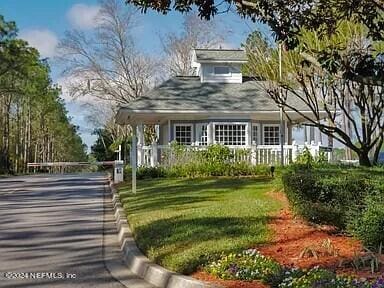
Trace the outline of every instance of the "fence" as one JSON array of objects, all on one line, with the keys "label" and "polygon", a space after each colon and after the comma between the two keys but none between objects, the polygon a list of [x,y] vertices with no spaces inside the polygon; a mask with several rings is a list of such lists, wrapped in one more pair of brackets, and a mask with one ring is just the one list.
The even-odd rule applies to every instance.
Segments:
[{"label": "fence", "polygon": [[[230,149],[232,156],[229,161],[240,162],[247,162],[254,165],[262,164],[271,165],[277,165],[281,163],[281,149],[280,145],[253,145],[249,146],[226,146]],[[137,160],[139,166],[153,167],[158,166],[167,166],[172,165],[172,161],[176,157],[172,157],[172,153],[179,153],[173,150],[171,145],[161,145],[153,144],[148,146],[138,146],[138,155]],[[307,147],[310,152],[314,157],[318,156],[321,150],[328,154],[328,159],[331,159],[331,151],[325,147],[321,147],[321,143],[316,144],[313,142],[309,144],[299,145],[294,142],[292,145],[283,145],[284,164],[289,164],[295,161],[298,155]],[[182,151],[183,155],[178,155],[179,161],[185,162],[192,161],[195,156],[197,151],[205,150],[208,146],[184,146]]]}]

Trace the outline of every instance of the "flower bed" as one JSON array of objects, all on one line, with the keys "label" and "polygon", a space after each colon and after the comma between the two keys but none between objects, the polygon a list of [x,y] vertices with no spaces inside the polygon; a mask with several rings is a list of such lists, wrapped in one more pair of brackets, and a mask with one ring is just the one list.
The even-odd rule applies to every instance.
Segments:
[{"label": "flower bed", "polygon": [[382,277],[375,280],[370,281],[366,279],[353,279],[352,277],[340,276],[328,270],[317,267],[310,269],[303,269],[286,267],[279,264],[271,258],[264,256],[256,249],[249,249],[237,254],[232,254],[226,255],[217,261],[213,262],[204,268],[207,272],[221,279],[251,280],[259,280],[264,283],[269,285],[274,288],[312,288],[316,287],[339,288],[384,288],[384,281]]}]

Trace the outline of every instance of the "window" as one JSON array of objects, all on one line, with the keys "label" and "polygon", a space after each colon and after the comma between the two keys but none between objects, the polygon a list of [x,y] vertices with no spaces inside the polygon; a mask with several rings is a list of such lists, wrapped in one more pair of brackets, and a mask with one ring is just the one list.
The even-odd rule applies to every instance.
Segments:
[{"label": "window", "polygon": [[246,145],[246,124],[215,124],[214,129],[215,127],[215,142],[218,143],[226,145]]},{"label": "window", "polygon": [[252,127],[252,145],[255,145],[260,144],[259,137],[259,125],[257,124],[253,124]]},{"label": "window", "polygon": [[280,130],[279,125],[266,125],[264,126],[263,127],[263,134],[264,144],[267,145],[279,145],[280,143]]},{"label": "window", "polygon": [[231,73],[229,71],[229,67],[225,66],[216,66],[218,67],[214,67],[214,74],[221,74],[223,75]]},{"label": "window", "polygon": [[207,124],[197,124],[197,138],[198,144],[202,146],[206,146],[208,141],[207,132]]},{"label": "window", "polygon": [[175,130],[174,128],[175,135],[175,139],[179,144],[186,145],[191,145],[192,141],[192,125],[190,124],[175,124]]}]

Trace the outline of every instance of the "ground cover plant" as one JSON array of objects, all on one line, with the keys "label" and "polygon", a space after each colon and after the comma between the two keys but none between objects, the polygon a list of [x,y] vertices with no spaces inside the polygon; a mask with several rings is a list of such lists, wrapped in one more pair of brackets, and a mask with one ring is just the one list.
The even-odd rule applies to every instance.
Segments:
[{"label": "ground cover plant", "polygon": [[139,247],[150,259],[163,266],[172,270],[183,273],[191,273],[199,266],[219,257],[223,253],[239,252],[253,245],[264,243],[271,237],[266,224],[282,205],[280,201],[271,197],[268,193],[275,188],[275,181],[269,177],[255,178],[222,178],[194,179],[148,179],[139,181],[137,194],[132,194],[130,190],[130,182],[120,188],[120,196],[135,238]]},{"label": "ground cover plant", "polygon": [[231,254],[222,256],[219,260],[213,262],[205,266],[205,270],[209,273],[221,279],[252,280],[259,280],[273,288],[312,288],[316,287],[331,288],[380,288],[384,287],[384,282],[383,278],[370,281],[363,279],[355,279],[351,277],[342,276],[338,276],[334,273],[328,270],[317,267],[309,269],[301,269],[282,266],[272,259],[262,255],[257,249],[249,249],[237,254]]}]

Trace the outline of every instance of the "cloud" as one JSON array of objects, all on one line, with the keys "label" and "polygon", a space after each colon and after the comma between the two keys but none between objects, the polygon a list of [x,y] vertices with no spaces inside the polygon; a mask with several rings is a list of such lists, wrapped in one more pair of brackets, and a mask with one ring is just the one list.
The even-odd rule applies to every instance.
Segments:
[{"label": "cloud", "polygon": [[81,96],[74,98],[70,95],[70,88],[73,87],[84,85],[84,80],[80,78],[82,77],[66,76],[62,76],[64,77],[59,77],[56,81],[60,88],[61,86],[62,93],[62,97],[65,101],[67,103],[76,103],[79,105],[95,105],[99,104],[101,100],[91,95]]},{"label": "cloud", "polygon": [[67,14],[67,17],[71,25],[75,28],[85,30],[93,28],[97,25],[97,16],[100,10],[100,6],[96,5],[90,5],[79,3],[74,5],[70,8],[70,9]]},{"label": "cloud", "polygon": [[28,29],[20,31],[19,37],[27,41],[29,45],[39,50],[42,57],[52,57],[56,55],[56,47],[58,43],[58,38],[55,33],[47,29]]},{"label": "cloud", "polygon": [[61,96],[64,100],[65,104],[70,116],[72,117],[72,123],[79,126],[79,131],[84,143],[88,146],[88,151],[92,145],[93,145],[97,138],[92,132],[97,126],[96,124],[91,122],[89,117],[94,111],[93,106],[101,105],[100,100],[90,95],[82,97],[74,98],[70,96],[69,87],[73,85],[79,84],[80,80],[77,78],[69,76],[58,77],[55,82],[60,86],[62,90],[62,94]]}]

